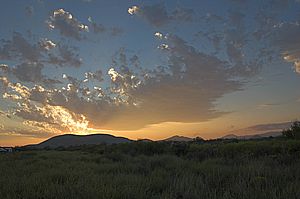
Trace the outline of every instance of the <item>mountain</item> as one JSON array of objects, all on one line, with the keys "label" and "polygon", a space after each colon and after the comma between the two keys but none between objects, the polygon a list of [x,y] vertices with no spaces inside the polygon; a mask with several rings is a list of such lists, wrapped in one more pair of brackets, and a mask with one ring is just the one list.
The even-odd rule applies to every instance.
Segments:
[{"label": "mountain", "polygon": [[193,141],[193,138],[192,138],[181,136],[175,135],[177,136],[173,136],[166,139],[160,141],[171,141],[184,142]]},{"label": "mountain", "polygon": [[271,131],[272,132],[267,132],[259,134],[247,135],[240,135],[240,136],[233,134],[229,134],[222,137],[220,138],[223,139],[237,139],[241,140],[246,139],[244,140],[252,139],[256,139],[272,137],[277,137],[281,135],[281,132],[277,132]]},{"label": "mountain", "polygon": [[49,139],[39,144],[35,145],[28,145],[27,147],[37,148],[41,149],[42,148],[47,148],[68,147],[73,146],[88,145],[106,144],[110,144],[127,143],[133,141],[123,137],[117,137],[107,134],[100,134],[84,135],[80,135],[66,134],[64,135],[56,136]]}]

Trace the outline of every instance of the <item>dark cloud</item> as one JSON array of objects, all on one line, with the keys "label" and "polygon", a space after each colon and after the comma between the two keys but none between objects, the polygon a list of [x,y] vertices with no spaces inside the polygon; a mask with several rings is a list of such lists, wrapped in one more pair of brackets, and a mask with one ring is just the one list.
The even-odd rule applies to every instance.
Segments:
[{"label": "dark cloud", "polygon": [[176,8],[172,13],[170,17],[170,19],[182,21],[186,21],[189,22],[194,20],[194,18],[195,14],[193,9],[183,8],[179,8],[181,7],[177,8]]},{"label": "dark cloud", "polygon": [[74,47],[71,47],[66,45],[60,44],[59,43],[57,53],[50,53],[48,54],[49,58],[47,62],[51,64],[56,65],[63,67],[66,66],[75,67],[80,67],[82,64],[82,59],[80,58],[78,53],[76,51],[78,50]]},{"label": "dark cloud", "polygon": [[42,70],[44,66],[40,63],[36,62],[25,62],[21,64],[19,64],[13,67],[9,67],[8,65],[1,64],[0,67],[1,71],[6,75],[13,75],[19,80],[23,82],[27,82],[42,83],[45,78],[42,74]]},{"label": "dark cloud", "polygon": [[141,7],[137,6],[133,6],[128,9],[128,13],[132,15],[136,15],[140,16],[150,23],[152,25],[158,27],[160,27],[167,24],[172,21],[183,21],[188,22],[194,20],[194,11],[191,9],[184,8],[180,7],[178,7],[170,13],[168,13],[167,8],[166,10],[165,4],[161,3],[158,4],[141,6]]},{"label": "dark cloud", "polygon": [[227,93],[233,92],[242,89],[243,83],[243,79],[250,77],[242,69],[242,67],[220,59],[214,56],[199,51],[178,36],[173,35],[169,35],[166,41],[170,48],[165,52],[168,57],[168,62],[167,66],[158,67],[152,70],[145,70],[139,67],[139,58],[135,55],[128,57],[126,49],[120,49],[117,54],[113,57],[113,67],[108,70],[108,75],[111,81],[111,85],[107,88],[100,87],[96,81],[93,88],[86,86],[85,83],[94,79],[101,82],[104,78],[101,71],[97,72],[86,72],[83,81],[66,75],[62,76],[67,81],[66,86],[61,89],[42,89],[38,87],[27,89],[28,95],[23,94],[24,98],[44,105],[37,110],[35,106],[26,104],[26,106],[19,108],[16,115],[24,119],[36,122],[46,122],[47,117],[42,121],[38,121],[43,118],[38,110],[42,110],[47,107],[47,111],[61,107],[63,110],[68,112],[69,117],[84,117],[83,124],[88,121],[90,127],[120,130],[135,130],[143,127],[147,125],[165,122],[200,122],[215,118],[225,113],[215,109],[215,101]]},{"label": "dark cloud", "polygon": [[50,63],[50,64],[62,67],[80,67],[82,63],[82,59],[79,56],[77,48],[61,43],[57,43],[51,40],[46,38],[42,39],[37,42],[31,42],[27,40],[24,36],[19,33],[15,32],[11,40],[2,40],[2,46],[0,46],[0,60],[9,60],[19,62],[34,63],[43,64]]},{"label": "dark cloud", "polygon": [[[3,40],[0,49],[0,59],[19,61],[13,68],[1,63],[0,67],[3,75],[1,79],[5,99],[15,101],[17,105],[13,111],[16,116],[23,119],[25,125],[50,132],[77,131],[84,131],[87,127],[118,130],[136,130],[149,125],[165,122],[179,122],[186,123],[207,121],[219,117],[226,113],[216,109],[216,101],[225,95],[243,89],[246,82],[260,72],[261,67],[265,62],[270,65],[273,57],[279,56],[289,62],[293,62],[297,71],[299,71],[299,26],[297,22],[290,23],[282,22],[277,18],[277,14],[270,14],[270,9],[265,12],[259,10],[254,17],[255,29],[247,25],[249,18],[244,11],[233,9],[221,17],[215,14],[206,14],[199,22],[199,28],[206,27],[196,35],[201,44],[208,44],[209,48],[199,48],[197,43],[191,44],[195,40],[186,40],[173,34],[154,33],[160,43],[157,50],[163,54],[164,61],[157,66],[145,66],[139,57],[122,48],[113,56],[111,66],[105,73],[100,70],[86,72],[76,77],[64,74],[62,80],[53,80],[42,73],[43,68],[48,64],[61,67],[81,67],[82,61],[76,48],[45,38],[35,42],[28,41],[19,33],[14,33],[11,40]],[[128,10],[129,14],[136,14],[157,28],[176,21],[190,22],[194,20],[195,12],[191,9],[178,7],[171,11],[166,8],[164,3],[138,7],[134,6]],[[50,28],[59,30],[61,35],[79,40],[85,38],[83,33],[89,29],[65,10],[61,9],[54,11],[48,22]],[[97,34],[104,33],[114,35],[122,34],[122,29],[107,27],[90,19],[90,30]],[[278,129],[288,124],[278,125],[271,125],[254,126],[250,129],[258,131]],[[13,83],[8,80],[9,75],[13,75],[22,83]],[[36,84],[35,86],[25,86],[29,82]],[[47,87],[44,84],[56,84],[61,84]]]},{"label": "dark cloud", "polygon": [[102,33],[106,31],[107,29],[104,25],[100,24],[97,24],[97,23],[93,21],[91,17],[89,17],[88,20],[91,24],[91,26],[90,26],[95,34]]},{"label": "dark cloud", "polygon": [[29,82],[33,82],[37,83],[42,81],[44,78],[42,74],[42,70],[44,66],[42,64],[35,62],[26,62],[28,63],[23,63],[19,65],[16,65],[13,69],[12,67],[12,72],[20,81]]},{"label": "dark cloud", "polygon": [[164,4],[157,4],[155,5],[143,6],[140,10],[139,12],[141,16],[142,16],[150,23],[155,26],[161,26],[167,24],[170,19],[167,12],[165,7]]},{"label": "dark cloud", "polygon": [[118,27],[110,27],[112,28],[107,27],[102,24],[97,23],[90,17],[88,17],[88,21],[89,21],[91,25],[90,24],[90,29],[96,34],[104,33],[108,33],[112,36],[118,36],[122,34],[124,30],[122,28]]},{"label": "dark cloud", "polygon": [[52,86],[61,82],[58,80],[53,79],[42,73],[45,66],[49,67],[49,64],[56,66],[65,67],[73,67],[77,68],[82,65],[82,61],[77,52],[78,49],[64,44],[59,43],[57,44],[49,39],[45,38],[40,40],[36,42],[27,40],[21,33],[14,32],[11,40],[2,40],[0,47],[0,60],[8,60],[17,63],[13,66],[9,66],[6,64],[0,64],[0,68],[3,75],[7,76],[12,75],[18,80],[22,82],[30,82],[38,84],[43,84],[48,86]]},{"label": "dark cloud", "polygon": [[25,10],[26,15],[31,16],[34,14],[34,7],[32,6],[27,6],[26,5]]},{"label": "dark cloud", "polygon": [[28,42],[20,33],[14,32],[11,40],[2,40],[2,47],[0,51],[1,52],[0,56],[2,60],[8,60],[17,59],[17,58],[22,61],[26,60],[27,61],[36,62],[41,56],[40,50],[38,45],[33,44],[33,45]]},{"label": "dark cloud", "polygon": [[82,40],[84,37],[82,33],[88,31],[88,26],[85,25],[78,21],[72,14],[68,12],[63,9],[56,9],[58,10],[54,10],[47,23],[50,29],[58,29],[61,35],[73,38],[77,40]]},{"label": "dark cloud", "polygon": [[116,27],[112,27],[110,30],[110,34],[113,36],[118,36],[122,34],[123,34],[124,30],[122,28]]}]

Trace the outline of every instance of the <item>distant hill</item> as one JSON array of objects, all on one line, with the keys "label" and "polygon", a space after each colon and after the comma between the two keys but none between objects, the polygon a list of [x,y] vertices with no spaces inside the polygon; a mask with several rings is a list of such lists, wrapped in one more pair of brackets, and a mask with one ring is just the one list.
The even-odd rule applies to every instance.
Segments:
[{"label": "distant hill", "polygon": [[160,141],[173,141],[182,142],[193,141],[193,138],[192,138],[181,136],[175,135],[177,136],[173,136],[166,139]]},{"label": "distant hill", "polygon": [[106,144],[110,144],[127,143],[133,141],[123,137],[117,137],[107,134],[102,134],[84,135],[80,135],[66,134],[64,135],[56,136],[49,139],[39,144],[26,146],[26,147],[42,149],[40,148],[50,148],[67,147],[74,146],[89,145]]},{"label": "distant hill", "polygon": [[281,132],[276,132],[270,131],[272,132],[267,132],[259,134],[249,135],[243,135],[239,136],[234,134],[229,134],[222,137],[220,138],[223,139],[247,139],[245,140],[250,139],[256,139],[272,137],[277,137],[281,135]]}]

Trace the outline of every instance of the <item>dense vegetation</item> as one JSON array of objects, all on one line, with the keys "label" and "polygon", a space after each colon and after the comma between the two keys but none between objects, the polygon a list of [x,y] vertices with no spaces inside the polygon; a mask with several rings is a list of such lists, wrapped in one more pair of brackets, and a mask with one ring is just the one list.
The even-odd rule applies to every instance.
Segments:
[{"label": "dense vegetation", "polygon": [[300,139],[300,121],[296,121],[294,122],[293,122],[290,128],[282,131],[282,135],[287,138],[292,139]]},{"label": "dense vegetation", "polygon": [[199,140],[187,143],[157,142],[138,142],[122,144],[75,147],[66,149],[21,151],[10,154],[0,154],[0,199],[59,198],[88,198],[107,199],[126,198],[130,199],[157,198],[184,198],[188,199],[199,198],[207,199],[234,198],[241,199],[245,198],[294,199],[300,199],[300,140],[278,138],[274,139],[248,141],[228,140],[203,141]]}]

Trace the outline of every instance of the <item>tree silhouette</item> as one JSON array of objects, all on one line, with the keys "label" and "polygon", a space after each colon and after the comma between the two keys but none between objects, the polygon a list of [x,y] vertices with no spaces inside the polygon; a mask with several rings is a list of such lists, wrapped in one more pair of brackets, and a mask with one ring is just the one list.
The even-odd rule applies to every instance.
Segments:
[{"label": "tree silhouette", "polygon": [[291,139],[300,139],[300,121],[294,121],[289,129],[283,130],[282,133],[283,136]]}]

